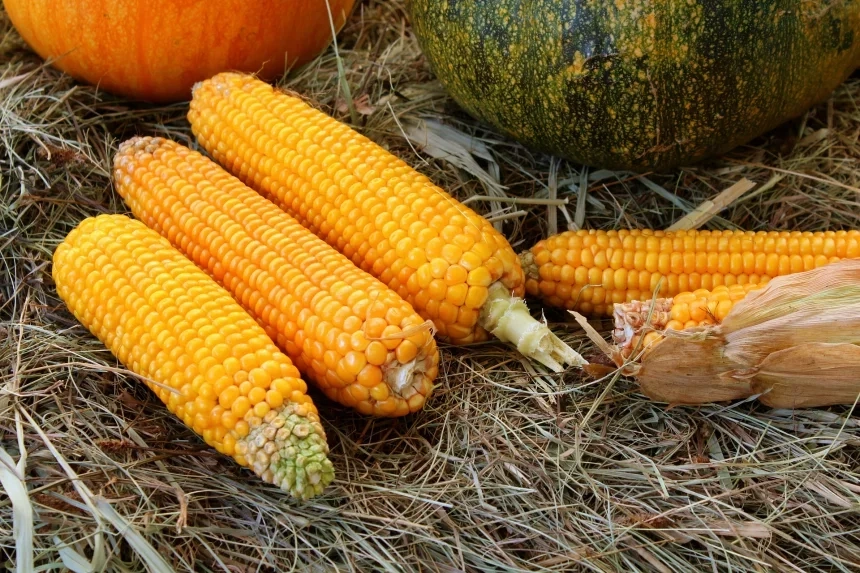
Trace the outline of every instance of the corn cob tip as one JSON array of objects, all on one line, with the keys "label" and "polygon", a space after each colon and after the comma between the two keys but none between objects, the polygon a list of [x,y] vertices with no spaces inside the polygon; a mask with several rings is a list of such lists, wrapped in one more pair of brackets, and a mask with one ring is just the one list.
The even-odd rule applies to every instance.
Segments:
[{"label": "corn cob tip", "polygon": [[429,320],[403,333],[403,335],[424,331],[428,332],[428,341],[418,349],[414,358],[402,362],[395,360],[383,368],[383,378],[392,393],[408,400],[417,394],[426,399],[432,391],[434,378],[438,370],[439,354],[433,338],[434,330],[432,322]]},{"label": "corn cob tip", "polygon": [[737,284],[730,286],[721,285],[711,290],[701,289],[679,293],[672,297],[657,298],[653,300],[636,300],[624,303],[615,303],[613,310],[614,327],[613,339],[622,357],[630,356],[640,345],[642,338],[642,349],[647,351],[654,344],[663,338],[663,333],[668,330],[688,330],[701,326],[707,326],[721,323],[736,303],[741,300],[750,292],[764,286],[751,284]]},{"label": "corn cob tip", "polygon": [[566,365],[580,367],[588,364],[584,358],[551,332],[547,325],[532,317],[525,303],[521,298],[513,296],[507,288],[497,281],[489,289],[489,294],[480,317],[480,325],[500,340],[514,345],[521,354],[538,362],[556,372],[562,372]]},{"label": "corn cob tip", "polygon": [[323,429],[316,415],[300,404],[290,404],[278,410],[270,410],[263,419],[253,419],[249,421],[251,429],[247,437],[237,442],[235,448],[236,455],[244,458],[247,464],[262,480],[275,485],[299,499],[305,500],[322,493],[325,488],[334,478],[333,464],[327,456],[329,450]]}]

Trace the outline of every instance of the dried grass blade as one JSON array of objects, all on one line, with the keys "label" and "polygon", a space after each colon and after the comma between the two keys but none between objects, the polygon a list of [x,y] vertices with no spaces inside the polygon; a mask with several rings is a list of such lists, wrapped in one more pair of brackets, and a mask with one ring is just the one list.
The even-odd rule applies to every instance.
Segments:
[{"label": "dried grass blade", "polygon": [[346,72],[338,48],[337,32],[334,24],[334,20],[330,3],[326,0],[326,6],[328,18],[332,36],[332,46],[337,64],[338,80],[339,87],[343,90],[345,99],[350,113],[350,119],[355,126],[359,123],[359,117],[357,112],[349,83],[346,77]]},{"label": "dried grass blade", "polygon": [[103,498],[95,497],[96,506],[101,513],[121,534],[146,564],[150,572],[157,573],[173,573],[174,569],[170,566],[153,546],[121,515]]},{"label": "dried grass blade", "polygon": [[646,177],[643,176],[638,179],[647,187],[664,199],[670,202],[686,214],[691,212],[693,208],[688,202],[667,190],[662,186],[652,181]]},{"label": "dried grass blade", "polygon": [[102,518],[93,501],[93,495],[89,488],[82,481],[74,470],[56,448],[42,429],[25,409],[19,410],[28,420],[45,444],[48,449],[69,478],[77,493],[84,502],[99,528],[92,536],[93,540],[92,550],[93,554],[92,561],[93,567],[97,570],[103,569],[107,562],[107,557],[105,549]]},{"label": "dried grass blade", "polygon": [[74,573],[94,573],[95,569],[88,559],[77,551],[62,541],[57,535],[53,537],[54,544],[64,565]]},{"label": "dried grass blade", "polygon": [[804,484],[806,488],[818,494],[832,504],[845,509],[850,510],[857,508],[855,504],[839,495],[831,489],[826,486],[821,479],[813,479]]},{"label": "dried grass blade", "polygon": [[[548,177],[548,189],[549,199],[556,200],[558,192],[558,167],[559,161],[557,158],[553,158],[550,163],[550,167]],[[557,208],[550,206],[547,211],[547,233],[552,236],[558,232],[557,217]]]},{"label": "dried grass blade", "polygon": [[588,169],[583,167],[580,177],[580,182],[576,192],[577,192],[577,200],[574,218],[574,229],[578,230],[583,228],[585,222],[586,204],[589,196],[588,191]]},{"label": "dried grass blade", "polygon": [[769,539],[773,536],[770,529],[766,524],[754,521],[748,522],[738,522],[726,521],[724,522],[709,522],[710,530],[717,535],[735,537],[761,539]]},{"label": "dried grass blade", "polygon": [[[711,433],[707,440],[707,445],[710,459],[719,462],[725,462],[725,457],[716,434]],[[717,474],[721,483],[726,492],[734,489],[730,473],[724,465],[717,465]]]},{"label": "dried grass blade", "polygon": [[23,467],[16,467],[12,457],[0,446],[0,483],[8,496],[12,504],[13,520],[13,534],[15,541],[16,569],[17,573],[30,573],[34,566],[34,556],[33,539],[34,535],[33,512],[24,476]]},{"label": "dried grass blade", "polygon": [[632,549],[638,554],[656,570],[661,573],[672,573],[672,569],[669,568],[663,563],[650,551],[644,547],[638,546],[633,546]]},{"label": "dried grass blade", "polygon": [[588,337],[607,357],[615,359],[619,354],[617,350],[603,339],[595,328],[589,324],[585,316],[575,311],[569,311],[570,314],[573,315],[576,321],[583,329]]},{"label": "dried grass blade", "polygon": [[0,79],[0,91],[7,88],[18,84],[32,75],[31,73],[24,73],[12,77]]}]

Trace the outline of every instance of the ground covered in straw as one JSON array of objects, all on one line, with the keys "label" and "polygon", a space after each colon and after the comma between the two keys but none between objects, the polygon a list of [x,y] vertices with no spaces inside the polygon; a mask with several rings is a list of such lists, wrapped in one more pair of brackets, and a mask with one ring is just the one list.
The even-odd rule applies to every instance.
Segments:
[{"label": "ground covered in straw", "polygon": [[[110,184],[109,166],[118,142],[135,134],[158,134],[191,144],[184,105],[155,107],[131,103],[77,84],[41,64],[2,18],[0,22],[0,442],[0,464],[16,463],[34,513],[37,568],[63,570],[75,557],[93,559],[108,571],[144,571],[154,549],[177,571],[491,571],[850,571],[860,563],[860,416],[849,407],[789,411],[768,409],[754,402],[668,409],[641,396],[632,380],[592,380],[575,371],[546,375],[500,344],[442,348],[443,365],[436,392],[423,413],[401,420],[376,420],[357,415],[316,395],[330,441],[337,477],[324,496],[299,504],[206,447],[71,317],[57,297],[50,275],[52,249],[84,216],[127,211]],[[745,176],[759,186],[706,224],[707,228],[816,230],[860,227],[860,78],[850,79],[825,105],[716,161],[661,176],[591,171],[532,152],[487,130],[460,111],[434,80],[411,33],[403,0],[364,1],[338,41],[355,114],[351,115],[331,49],[308,69],[281,82],[392,150],[497,223],[519,251],[550,232],[578,224],[593,228],[664,227]],[[0,496],[0,565],[15,566],[12,502]],[[546,310],[555,331],[586,356],[596,354],[581,331],[564,313]],[[564,207],[482,200],[500,195],[517,198],[557,198]],[[425,147],[428,129],[437,143]]]}]

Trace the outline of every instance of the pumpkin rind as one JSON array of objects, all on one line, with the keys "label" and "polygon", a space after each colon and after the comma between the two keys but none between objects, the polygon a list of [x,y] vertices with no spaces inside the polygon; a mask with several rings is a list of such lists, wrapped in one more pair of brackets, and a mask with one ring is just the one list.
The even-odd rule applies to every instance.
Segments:
[{"label": "pumpkin rind", "polygon": [[432,69],[452,97],[470,114],[529,146],[588,165],[637,171],[668,170],[725,152],[773,128],[822,101],[860,64],[860,0],[691,0],[687,1],[623,0],[411,0],[412,25]]},{"label": "pumpkin rind", "polygon": [[[333,38],[325,0],[3,0],[4,6],[14,26],[32,49],[59,69],[74,77],[112,93],[155,102],[190,100],[192,84],[227,70],[258,73],[261,79],[272,80],[287,70],[308,62],[324,50]],[[356,0],[328,0],[336,31],[341,29]]]}]

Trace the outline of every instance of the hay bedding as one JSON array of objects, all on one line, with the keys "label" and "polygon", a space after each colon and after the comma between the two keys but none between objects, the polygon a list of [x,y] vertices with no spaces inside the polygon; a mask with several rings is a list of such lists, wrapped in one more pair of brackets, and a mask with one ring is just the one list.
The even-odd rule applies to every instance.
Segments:
[{"label": "hay bedding", "polygon": [[[0,565],[16,566],[13,511],[32,508],[36,570],[65,570],[74,559],[93,560],[105,571],[142,571],[157,561],[178,571],[792,571],[856,571],[860,558],[860,419],[849,406],[799,411],[770,410],[754,402],[668,409],[643,398],[631,380],[588,380],[575,371],[547,376],[498,344],[442,349],[443,366],[434,397],[420,415],[398,420],[374,420],[357,415],[314,394],[325,420],[338,477],[324,496],[298,504],[208,448],[176,419],[69,315],[57,297],[49,275],[52,249],[82,218],[102,212],[127,212],[108,179],[110,160],[118,142],[134,134],[158,134],[191,144],[184,105],[157,108],[128,102],[77,84],[45,66],[26,48],[3,17],[0,32],[0,412],[0,464],[15,464],[21,498],[0,497]],[[403,1],[364,1],[338,41],[353,99],[354,117],[340,87],[333,51],[284,82],[394,151],[497,223],[516,247],[523,248],[551,231],[579,223],[596,228],[665,227],[744,176],[759,184],[705,227],[812,230],[860,227],[860,108],[860,79],[852,78],[824,105],[716,161],[661,177],[590,171],[533,153],[487,130],[459,111],[433,79],[411,33]],[[559,311],[545,310],[556,331],[577,350],[595,356],[580,329]],[[565,200],[565,208],[480,197]]]}]

